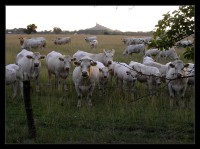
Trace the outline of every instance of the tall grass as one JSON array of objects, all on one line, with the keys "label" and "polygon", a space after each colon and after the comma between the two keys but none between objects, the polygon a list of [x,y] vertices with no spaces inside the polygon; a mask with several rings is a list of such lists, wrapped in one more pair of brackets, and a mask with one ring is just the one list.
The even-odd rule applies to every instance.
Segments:
[{"label": "tall grass", "polygon": [[[81,108],[77,108],[77,95],[72,80],[72,73],[74,66],[72,65],[68,82],[68,91],[60,90],[47,86],[47,71],[45,65],[45,60],[43,60],[40,80],[41,84],[41,89],[40,93],[35,93],[35,83],[31,80],[31,96],[34,118],[36,126],[37,138],[33,140],[28,139],[28,131],[24,104],[19,93],[15,99],[11,99],[12,91],[12,86],[5,86],[5,143],[29,143],[44,144],[48,143],[57,144],[65,144],[98,143],[102,144],[113,143],[153,144],[191,144],[195,143],[194,136],[195,108],[194,110],[195,101],[194,90],[188,89],[185,96],[186,107],[182,108],[177,104],[171,109],[169,106],[169,94],[165,84],[162,85],[163,87],[158,97],[155,96],[149,101],[147,88],[145,84],[136,83],[136,87],[137,93],[136,97],[130,96],[128,92],[124,92],[114,84],[113,86],[109,83],[106,88],[106,96],[99,96],[98,88],[95,88],[92,98],[93,106],[89,107],[86,100],[86,94],[83,96]],[[114,60],[128,63],[132,60],[142,62],[142,55],[138,54],[134,54],[125,58],[122,54],[126,46],[120,41],[123,36],[101,35],[97,35],[99,45],[97,49],[91,49],[84,39],[85,35],[69,35],[72,39],[71,44],[58,46],[54,45],[52,41],[56,37],[65,35],[37,35],[27,35],[28,37],[37,36],[44,36],[47,40],[47,47],[39,52],[45,55],[54,50],[72,56],[78,50],[83,50],[94,53],[99,53],[106,49],[115,49],[115,53]],[[6,64],[15,63],[16,55],[20,51],[19,38],[22,35],[6,35],[6,48],[5,50]],[[183,49],[177,49],[178,53],[184,62],[190,62],[182,57]],[[53,83],[56,81],[53,76]],[[38,51],[36,48],[32,51]]]}]

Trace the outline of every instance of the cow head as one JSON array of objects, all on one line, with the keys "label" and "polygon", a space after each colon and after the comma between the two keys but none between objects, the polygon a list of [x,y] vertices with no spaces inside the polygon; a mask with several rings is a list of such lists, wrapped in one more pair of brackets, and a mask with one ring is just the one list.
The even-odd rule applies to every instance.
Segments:
[{"label": "cow head", "polygon": [[82,58],[78,61],[75,61],[74,63],[75,65],[80,67],[81,71],[81,75],[84,77],[89,77],[90,76],[90,72],[91,66],[95,66],[98,64],[96,62],[89,58],[84,58],[86,57]]},{"label": "cow head", "polygon": [[103,52],[104,52],[103,60],[102,60],[104,65],[107,66],[110,64],[112,64],[114,55],[115,54],[115,50],[114,49],[110,50],[105,50],[104,48]]},{"label": "cow head", "polygon": [[188,64],[184,64],[181,60],[178,60],[174,61],[175,62],[169,64],[169,66],[175,69],[175,73],[172,75],[176,75],[178,77],[176,78],[180,78],[184,76],[185,76],[185,72],[186,72],[184,68],[186,68],[190,65],[187,63]]},{"label": "cow head", "polygon": [[60,60],[63,67],[64,71],[69,71],[69,69],[71,66],[71,62],[75,60],[75,59],[68,55],[62,55],[62,56],[58,58]]},{"label": "cow head", "polygon": [[41,64],[40,60],[45,58],[45,56],[44,55],[40,55],[40,53],[38,52],[36,52],[30,55],[25,56],[27,57],[27,58],[32,60],[33,67],[38,68]]}]

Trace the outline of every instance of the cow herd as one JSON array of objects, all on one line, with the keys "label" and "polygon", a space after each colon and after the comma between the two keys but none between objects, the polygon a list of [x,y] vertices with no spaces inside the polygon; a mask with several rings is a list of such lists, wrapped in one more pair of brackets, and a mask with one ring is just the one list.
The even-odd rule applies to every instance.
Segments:
[{"label": "cow herd", "polygon": [[[116,79],[116,84],[125,91],[129,90],[132,96],[137,92],[135,88],[136,82],[145,83],[149,91],[150,98],[154,95],[153,91],[159,88],[161,83],[165,83],[168,87],[169,95],[172,99],[170,103],[173,107],[173,98],[183,98],[188,85],[194,85],[194,63],[189,63],[185,64],[182,60],[179,59],[174,48],[170,48],[165,51],[153,50],[145,50],[145,44],[149,42],[150,38],[141,39],[143,38],[129,40],[125,39],[121,40],[126,44],[129,44],[123,53],[125,55],[129,55],[132,51],[143,54],[143,62],[141,63],[131,60],[129,64],[122,62],[114,61],[115,49],[104,49],[101,53],[95,54],[80,50],[77,50],[72,56],[63,54],[56,51],[51,51],[46,55],[42,55],[38,52],[33,52],[28,49],[39,42],[41,47],[45,47],[46,41],[41,37],[23,40],[23,38],[19,39],[23,49],[16,55],[16,64],[10,64],[6,65],[6,85],[13,84],[13,99],[16,95],[18,85],[20,85],[21,93],[23,98],[23,81],[28,80],[36,80],[36,91],[40,92],[40,75],[42,67],[41,64],[41,60],[45,60],[45,63],[48,76],[48,85],[52,85],[51,80],[51,76],[54,75],[56,82],[56,88],[61,89],[61,79],[64,79],[64,90],[68,91],[67,83],[67,79],[72,71],[72,79],[77,95],[78,100],[77,107],[81,107],[81,101],[83,92],[87,92],[88,105],[92,105],[92,95],[95,88],[97,85],[100,91],[98,95],[102,96],[105,92],[105,85],[109,82],[113,83],[112,78]],[[158,60],[162,57],[168,57],[172,60],[166,64],[162,64],[152,59],[156,54]],[[56,44],[60,44],[65,41],[71,42],[70,38],[58,38],[53,42]],[[94,44],[97,39],[95,35],[90,38],[85,38],[85,41]],[[72,64],[75,68],[72,70]]]}]

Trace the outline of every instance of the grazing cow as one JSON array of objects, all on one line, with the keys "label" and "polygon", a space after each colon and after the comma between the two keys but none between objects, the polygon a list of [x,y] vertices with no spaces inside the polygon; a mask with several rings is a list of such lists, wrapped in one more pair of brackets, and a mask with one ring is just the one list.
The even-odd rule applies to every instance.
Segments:
[{"label": "grazing cow", "polygon": [[161,60],[161,58],[165,58],[166,61],[166,59],[175,60],[180,58],[178,57],[176,51],[174,47],[171,48],[167,49],[169,50],[160,51],[158,58],[158,60]]},{"label": "grazing cow", "polygon": [[89,42],[91,48],[96,49],[98,44],[98,41],[97,40],[93,40]]},{"label": "grazing cow", "polygon": [[123,90],[127,90],[131,91],[131,95],[132,94],[135,92],[134,85],[135,87],[135,82],[137,79],[137,72],[133,70],[132,69],[130,66],[125,63],[116,63],[115,61],[114,72],[114,76],[115,76],[117,80],[117,84],[119,81],[119,84],[118,84]]},{"label": "grazing cow", "polygon": [[67,86],[67,79],[69,75],[69,71],[71,66],[71,62],[74,60],[71,56],[67,55],[62,55],[61,53],[54,51],[53,51],[48,54],[47,53],[46,59],[46,63],[48,74],[48,84],[51,85],[51,74],[54,74],[56,79],[56,85],[60,90],[60,78],[64,79],[64,90],[68,91]]},{"label": "grazing cow", "polygon": [[191,46],[193,44],[191,40],[181,40],[183,41],[178,41],[175,45],[180,47],[184,47]]},{"label": "grazing cow", "polygon": [[129,45],[143,44],[148,44],[152,39],[152,37],[146,37],[144,38],[123,38],[122,41],[124,44]]},{"label": "grazing cow", "polygon": [[46,47],[46,39],[43,37],[35,37],[28,39],[22,37],[18,38],[20,39],[21,49],[26,49],[37,48],[41,48],[39,49],[44,48]]},{"label": "grazing cow", "polygon": [[[23,72],[23,81],[25,80],[29,80],[34,79],[36,80],[36,91],[39,92],[39,80],[41,68],[41,62],[40,60],[45,58],[45,56],[40,54],[39,52],[34,52],[34,53],[25,49],[22,50],[22,51],[17,54],[16,59],[17,65],[18,65],[22,68]],[[22,82],[22,81],[20,81],[21,85],[21,87],[23,87]]]},{"label": "grazing cow", "polygon": [[78,102],[77,107],[81,107],[81,103],[82,95],[84,91],[87,93],[87,97],[88,103],[91,107],[92,105],[92,99],[91,99],[93,91],[96,85],[99,81],[99,68],[95,66],[98,64],[95,61],[90,58],[86,56],[86,57],[81,58],[79,61],[75,61],[74,63],[77,67],[76,66],[73,72],[73,80],[77,94],[78,94]]},{"label": "grazing cow", "polygon": [[132,55],[132,53],[143,53],[144,56],[145,54],[145,45],[143,44],[139,44],[135,45],[131,45],[127,46],[128,47],[124,50],[123,55],[125,56]]},{"label": "grazing cow", "polygon": [[57,39],[53,40],[55,45],[62,45],[66,44],[71,43],[71,37],[58,37],[60,38],[55,38]]},{"label": "grazing cow", "polygon": [[[175,60],[175,61],[170,63],[169,66],[169,68],[166,75],[166,81],[168,85],[168,88],[171,99],[170,102],[170,107],[174,106],[173,105],[173,99],[171,98],[174,98],[177,93],[177,95],[178,97],[183,99],[184,97],[186,88],[187,88],[188,78],[181,78],[187,76],[187,70],[186,68],[190,65],[188,64],[184,64],[183,61],[179,60]],[[183,100],[182,101],[182,102],[184,106]]]},{"label": "grazing cow", "polygon": [[[5,79],[6,85],[11,85],[12,83],[13,89],[13,93],[12,98],[15,98],[17,93],[17,89],[20,81],[23,81],[23,76],[21,67],[17,66],[19,65],[13,64],[10,64],[6,65],[6,77]],[[23,98],[23,92],[21,89],[21,94]]]},{"label": "grazing cow", "polygon": [[98,61],[96,61],[97,65],[96,65],[99,69],[99,84],[100,96],[103,94],[101,93],[105,94],[105,85],[107,84],[110,77],[110,71],[111,73],[112,69],[110,69],[107,67],[103,65],[104,64]]},{"label": "grazing cow", "polygon": [[168,66],[166,65],[164,65],[154,61],[151,57],[147,56],[143,58],[143,64],[148,66],[152,66],[158,68],[159,72],[160,70],[161,77],[163,77],[162,82],[166,82],[165,81],[164,77],[165,79],[167,71],[168,70]]},{"label": "grazing cow", "polygon": [[153,91],[152,92],[153,88],[154,83],[156,85],[155,88],[157,88],[160,84],[160,75],[161,75],[158,69],[158,68],[151,66],[147,66],[143,64],[137,62],[131,61],[129,64],[129,66],[139,74],[135,77],[137,77],[137,81],[138,81],[142,83],[143,82],[147,82],[148,89],[149,89],[150,96],[151,98]]},{"label": "grazing cow", "polygon": [[155,49],[149,49],[145,51],[145,56],[153,57],[157,57],[155,58],[158,59],[160,51],[161,50]]},{"label": "grazing cow", "polygon": [[95,61],[97,61],[101,62],[106,66],[107,66],[112,63],[115,52],[115,51],[114,49],[110,50],[105,50],[104,48],[103,53],[94,54],[79,50],[73,55],[73,58],[76,58],[77,61],[81,59],[82,57],[87,56],[91,58]]},{"label": "grazing cow", "polygon": [[87,37],[86,36],[85,41],[88,43],[94,40],[97,40],[97,37],[95,36],[89,36],[91,37]]}]

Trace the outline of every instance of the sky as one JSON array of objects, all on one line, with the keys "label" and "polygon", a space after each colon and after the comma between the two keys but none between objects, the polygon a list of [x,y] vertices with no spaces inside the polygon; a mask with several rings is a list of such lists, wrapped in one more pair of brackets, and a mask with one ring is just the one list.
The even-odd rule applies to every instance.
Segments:
[{"label": "sky", "polygon": [[97,23],[106,27],[114,30],[138,32],[139,31],[147,32],[148,31],[153,31],[159,20],[163,19],[162,15],[168,12],[172,13],[174,10],[178,10],[179,5],[165,5],[155,6],[141,5],[133,6],[129,5],[125,6],[100,6],[96,5],[80,6],[35,6],[22,6],[16,5],[18,6],[5,6],[6,12],[6,29],[23,28],[27,28],[27,25],[31,24],[35,24],[37,27],[37,31],[51,30],[55,27],[59,27],[62,31],[72,31],[94,27]]}]

